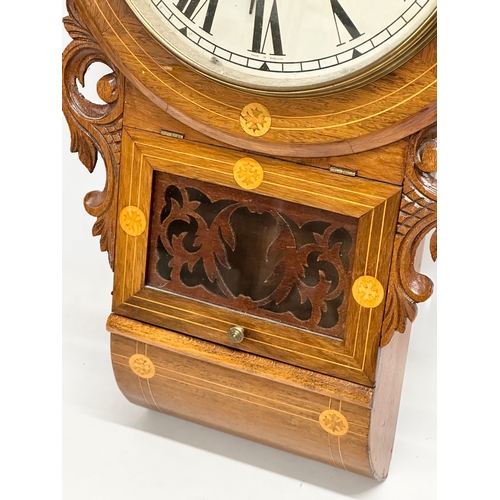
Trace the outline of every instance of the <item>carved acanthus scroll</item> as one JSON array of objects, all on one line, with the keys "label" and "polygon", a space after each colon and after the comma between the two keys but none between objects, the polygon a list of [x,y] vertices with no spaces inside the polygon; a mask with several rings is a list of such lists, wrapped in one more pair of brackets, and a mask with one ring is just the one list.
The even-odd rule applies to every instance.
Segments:
[{"label": "carved acanthus scroll", "polygon": [[[63,19],[64,25],[72,40],[63,53],[63,109],[71,134],[71,152],[78,152],[80,161],[92,172],[96,164],[98,151],[103,158],[106,170],[106,182],[103,191],[92,191],[85,196],[84,205],[88,213],[97,218],[92,231],[94,236],[101,235],[100,245],[102,251],[107,251],[111,267],[113,268],[116,225],[116,203],[121,147],[122,125],[124,97],[124,78],[104,53],[85,23],[72,0],[68,0],[67,7],[69,15]],[[97,93],[106,104],[97,104],[86,99],[78,90],[77,80],[83,88],[85,75],[90,65],[96,62],[103,63],[113,69],[111,73],[102,77],[97,84]]]},{"label": "carved acanthus scroll", "polygon": [[385,317],[382,330],[381,346],[387,346],[395,331],[404,332],[407,320],[413,321],[417,313],[417,303],[425,301],[432,295],[433,283],[428,277],[416,272],[414,266],[417,249],[424,238],[430,231],[434,230],[430,240],[430,251],[434,262],[437,257],[437,183],[435,175],[437,168],[437,126],[433,125],[412,136],[410,140],[406,163],[402,197],[394,246],[392,264],[385,309]]}]

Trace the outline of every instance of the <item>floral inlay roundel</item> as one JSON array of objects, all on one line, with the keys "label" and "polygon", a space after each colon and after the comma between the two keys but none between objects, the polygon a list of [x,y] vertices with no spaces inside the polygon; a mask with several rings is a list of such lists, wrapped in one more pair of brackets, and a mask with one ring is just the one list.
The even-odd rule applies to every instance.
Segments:
[{"label": "floral inlay roundel", "polygon": [[347,433],[349,427],[348,422],[344,415],[338,411],[329,409],[322,412],[319,417],[319,422],[322,428],[329,433],[335,436],[341,436]]},{"label": "floral inlay roundel", "polygon": [[144,212],[139,208],[135,206],[130,205],[123,208],[120,213],[119,218],[120,227],[122,228],[124,232],[131,236],[138,236],[142,234],[146,228],[146,218]]},{"label": "floral inlay roundel", "polygon": [[132,371],[141,378],[148,379],[152,378],[155,374],[155,368],[153,363],[147,356],[140,354],[133,354],[129,359],[129,365]]},{"label": "floral inlay roundel", "polygon": [[257,103],[250,103],[243,108],[240,114],[240,124],[245,133],[254,137],[264,136],[269,130],[271,126],[271,116],[267,108],[261,104]]},{"label": "floral inlay roundel", "polygon": [[352,291],[354,298],[359,305],[366,308],[374,308],[382,303],[384,296],[384,290],[382,285],[374,276],[365,275],[356,279],[352,287]]},{"label": "floral inlay roundel", "polygon": [[239,186],[245,189],[255,189],[262,183],[264,175],[263,169],[259,163],[251,158],[242,158],[236,162],[233,168],[233,175],[235,180]]}]

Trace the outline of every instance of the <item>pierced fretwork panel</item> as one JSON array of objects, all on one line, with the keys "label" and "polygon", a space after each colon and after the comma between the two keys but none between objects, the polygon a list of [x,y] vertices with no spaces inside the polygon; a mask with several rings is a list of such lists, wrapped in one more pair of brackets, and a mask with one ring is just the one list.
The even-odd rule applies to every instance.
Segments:
[{"label": "pierced fretwork panel", "polygon": [[283,323],[314,332],[342,339],[349,295],[357,229],[357,221],[353,218],[248,192],[228,188],[156,171],[154,181],[146,284],[156,288]]}]

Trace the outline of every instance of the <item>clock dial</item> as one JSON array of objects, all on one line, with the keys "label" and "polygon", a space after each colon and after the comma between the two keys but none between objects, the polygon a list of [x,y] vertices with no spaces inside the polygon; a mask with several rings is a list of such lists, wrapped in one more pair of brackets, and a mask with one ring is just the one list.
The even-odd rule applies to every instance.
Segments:
[{"label": "clock dial", "polygon": [[288,93],[324,90],[342,90],[366,83],[385,74],[404,62],[434,36],[436,23],[436,0],[300,0],[126,0],[139,19],[156,38],[183,61],[210,77],[230,85],[267,93]]}]

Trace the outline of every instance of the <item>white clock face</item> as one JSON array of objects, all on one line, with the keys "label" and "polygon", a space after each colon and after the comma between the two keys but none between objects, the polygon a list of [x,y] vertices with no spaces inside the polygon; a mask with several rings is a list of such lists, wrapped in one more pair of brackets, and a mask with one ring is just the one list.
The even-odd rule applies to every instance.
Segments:
[{"label": "white clock face", "polygon": [[337,90],[366,82],[368,76],[386,73],[406,60],[434,34],[435,26],[436,0],[159,0],[125,0],[141,21],[154,36],[177,56],[202,73],[233,86],[270,93],[297,92],[327,88]]}]

